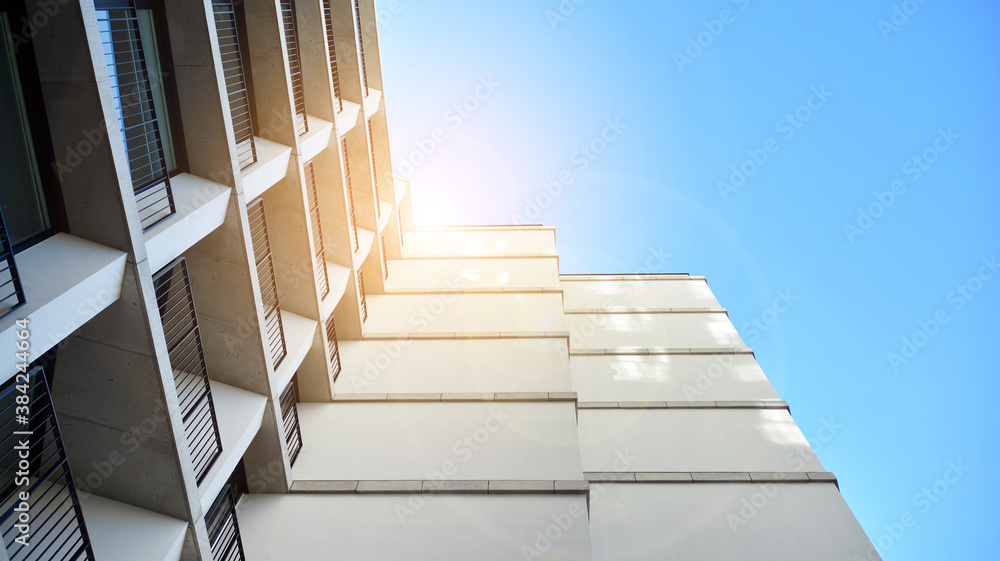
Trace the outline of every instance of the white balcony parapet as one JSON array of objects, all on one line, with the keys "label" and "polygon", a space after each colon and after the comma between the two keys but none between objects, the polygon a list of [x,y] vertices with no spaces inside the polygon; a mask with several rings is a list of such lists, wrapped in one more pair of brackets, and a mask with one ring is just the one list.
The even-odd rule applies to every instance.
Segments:
[{"label": "white balcony parapet", "polygon": [[359,227],[357,229],[357,233],[359,245],[359,249],[354,254],[354,269],[360,269],[364,261],[369,255],[376,233]]},{"label": "white balcony parapet", "polygon": [[334,124],[328,121],[310,115],[308,117],[309,131],[300,137],[299,141],[302,161],[305,162],[313,159],[329,145],[334,128]]},{"label": "white balcony parapet", "polygon": [[389,223],[391,218],[391,214],[393,209],[393,204],[379,200],[380,210],[380,217],[378,218],[377,225],[378,233],[381,234]]},{"label": "white balcony parapet", "polygon": [[180,561],[188,524],[183,521],[157,513],[94,495],[81,495],[81,506],[95,556],[102,561]]},{"label": "white balcony parapet", "polygon": [[229,187],[186,173],[172,177],[170,182],[176,209],[176,213],[143,234],[150,268],[155,273],[224,223],[231,191]]},{"label": "white balcony parapet", "polygon": [[382,91],[370,88],[369,90],[369,94],[364,100],[365,119],[369,118],[378,111],[382,98]]},{"label": "white balcony parapet", "polygon": [[343,100],[343,110],[336,114],[335,119],[337,136],[342,137],[356,126],[361,107],[359,104]]},{"label": "white balcony parapet", "polygon": [[215,381],[210,381],[211,391],[219,428],[223,450],[199,488],[201,506],[203,513],[208,511],[260,428],[266,407],[267,400],[264,396]]},{"label": "white balcony parapet", "polygon": [[[60,233],[18,254],[15,258],[27,303],[0,320],[0,347],[15,352],[16,332],[21,329],[15,322],[19,319],[27,319],[30,336],[30,356],[32,360],[40,356],[117,300],[120,296],[127,255],[126,253],[66,234]],[[14,376],[16,369],[13,358],[0,371],[0,383]]]},{"label": "white balcony parapet", "polygon": [[254,200],[279,181],[285,177],[292,151],[290,147],[258,137],[253,137],[257,153],[257,162],[248,167],[241,172],[243,191],[248,202]]},{"label": "white balcony parapet", "polygon": [[327,318],[334,310],[343,296],[351,278],[353,272],[350,268],[327,262],[327,272],[330,288],[329,294],[323,299],[321,312],[323,318]]},{"label": "white balcony parapet", "polygon": [[281,319],[286,343],[287,354],[276,369],[274,378],[277,382],[275,393],[280,394],[287,385],[298,369],[312,345],[318,323],[312,320],[292,313],[285,310],[280,310]]}]

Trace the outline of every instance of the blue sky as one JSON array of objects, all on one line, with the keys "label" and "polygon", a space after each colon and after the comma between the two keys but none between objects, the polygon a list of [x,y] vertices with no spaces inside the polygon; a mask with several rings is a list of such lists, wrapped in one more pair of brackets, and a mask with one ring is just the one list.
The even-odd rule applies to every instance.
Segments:
[{"label": "blue sky", "polygon": [[983,1],[856,0],[822,3],[727,0],[643,2],[563,0],[538,1],[383,0],[379,5],[381,53],[395,171],[412,179],[417,220],[426,224],[497,224],[521,221],[555,226],[563,273],[638,271],[657,251],[669,254],[658,270],[704,275],[828,469],[840,476],[842,494],[886,560],[996,559],[1000,486],[998,318],[1000,296],[998,194],[1000,182],[1000,4]]}]

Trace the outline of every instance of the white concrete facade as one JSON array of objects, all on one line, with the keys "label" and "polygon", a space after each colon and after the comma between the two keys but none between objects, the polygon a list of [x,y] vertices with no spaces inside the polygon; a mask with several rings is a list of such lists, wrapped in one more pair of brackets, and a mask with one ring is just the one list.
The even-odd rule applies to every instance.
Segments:
[{"label": "white concrete facade", "polygon": [[[188,163],[172,176],[177,213],[144,231],[131,184],[128,154],[121,142],[105,142],[61,185],[70,217],[64,231],[16,255],[26,287],[27,305],[0,321],[0,337],[13,349],[17,318],[30,318],[37,362],[54,373],[52,400],[77,488],[86,493],[81,517],[92,526],[93,559],[222,560],[221,544],[236,533],[213,531],[213,513],[226,512],[238,523],[243,552],[225,560],[401,559],[462,560],[869,559],[873,549],[820,461],[704,279],[684,274],[561,276],[555,229],[542,226],[414,227],[410,184],[392,175],[386,103],[405,92],[383,92],[375,4],[372,0],[248,0],[235,2],[244,67],[252,81],[254,163],[242,167],[227,85],[236,71],[224,66],[217,20],[226,2],[163,2]],[[55,143],[72,144],[78,131],[107,126],[108,139],[121,139],[94,1],[64,5],[34,45]],[[166,305],[157,298],[156,272],[179,257],[185,261],[210,404],[201,415],[215,420],[220,450],[208,469],[198,474],[184,409],[191,386],[176,383]],[[292,18],[298,35],[295,52],[287,49]]]}]

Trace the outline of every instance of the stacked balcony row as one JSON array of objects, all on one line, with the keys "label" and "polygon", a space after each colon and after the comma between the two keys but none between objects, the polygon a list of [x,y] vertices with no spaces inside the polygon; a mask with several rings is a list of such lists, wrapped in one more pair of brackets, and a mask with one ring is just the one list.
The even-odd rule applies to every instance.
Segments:
[{"label": "stacked balcony row", "polygon": [[[339,364],[337,329],[360,336],[365,310],[364,281],[380,291],[388,250],[401,246],[399,204],[403,192],[377,180],[391,177],[377,56],[364,55],[365,42],[376,43],[371,2],[160,2],[100,0],[93,4],[61,6],[55,15],[27,1],[3,7],[3,73],[5,132],[14,131],[16,153],[4,153],[4,174],[16,179],[0,196],[11,227],[0,222],[0,329],[4,343],[30,345],[21,373],[4,376],[3,396],[16,403],[18,387],[27,387],[40,409],[30,422],[46,454],[33,461],[41,478],[29,482],[40,507],[32,532],[42,541],[17,540],[16,488],[7,485],[1,527],[10,559],[242,559],[235,505],[252,482],[264,490],[288,490],[288,471],[304,447],[296,407],[301,399],[330,400]],[[46,21],[45,34],[12,34],[18,21]]]}]

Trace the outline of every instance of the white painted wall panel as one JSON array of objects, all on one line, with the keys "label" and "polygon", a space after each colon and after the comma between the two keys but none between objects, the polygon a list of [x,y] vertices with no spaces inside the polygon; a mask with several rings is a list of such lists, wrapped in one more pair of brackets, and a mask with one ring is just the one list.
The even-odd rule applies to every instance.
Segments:
[{"label": "white painted wall panel", "polygon": [[613,355],[599,356],[577,355],[571,357],[570,362],[574,390],[578,392],[580,401],[722,401],[777,400],[778,396],[753,356],[748,354],[687,355],[683,354],[664,355]]},{"label": "white painted wall panel", "polygon": [[617,452],[626,452],[636,459],[627,471],[644,472],[754,472],[825,471],[787,410],[741,409],[585,409],[579,411],[581,453],[585,471],[612,471]]},{"label": "white painted wall panel", "polygon": [[386,282],[386,290],[418,289],[513,288],[560,287],[557,258],[512,258],[510,259],[410,259],[392,260],[388,262],[389,276]]},{"label": "white painted wall panel", "polygon": [[520,332],[566,331],[566,327],[562,311],[561,294],[534,293],[522,294],[453,294],[440,294],[371,295],[367,297],[368,318],[364,325],[365,333],[393,333]]},{"label": "white painted wall panel", "polygon": [[596,281],[562,281],[565,297],[566,310],[579,309],[603,309],[610,306],[632,308],[719,308],[720,305],[704,279],[695,280],[639,280],[617,281],[606,280]]},{"label": "white painted wall panel", "polygon": [[784,484],[712,483],[708,484],[606,484],[592,490],[591,533],[595,561],[689,561],[693,560],[790,561],[843,561],[877,559],[868,555],[870,543],[833,483]]},{"label": "white painted wall panel", "polygon": [[517,254],[526,255],[549,254],[556,252],[555,235],[553,230],[469,230],[423,231],[405,232],[404,237],[403,255],[438,255],[447,256],[474,255],[494,255]]},{"label": "white painted wall panel", "polygon": [[[553,561],[581,561],[591,559],[586,498],[581,495],[402,495],[256,495],[244,497],[238,508],[238,518],[248,561],[270,561],[338,559],[351,560],[473,561],[519,561],[538,558]],[[554,537],[539,543],[539,534]]]},{"label": "white painted wall panel", "polygon": [[449,479],[466,480],[511,479],[582,479],[577,433],[575,404],[571,402],[487,402],[425,403],[303,403],[298,406],[304,446],[293,470],[294,478],[300,480],[412,480],[435,479],[434,472],[443,472]]},{"label": "white painted wall panel", "polygon": [[565,338],[541,338],[537,339],[490,339],[343,341],[339,343],[342,371],[335,384],[337,393],[548,392],[573,392],[569,369],[567,342]]},{"label": "white painted wall panel", "polygon": [[746,346],[725,313],[659,313],[653,314],[639,313],[635,314],[566,314],[566,320],[571,336],[571,348],[592,349],[627,347],[708,348],[741,348]]}]

